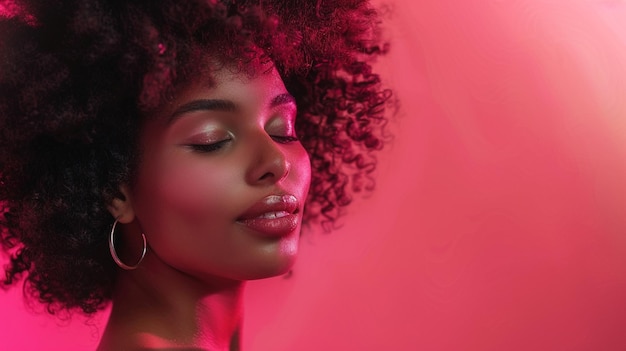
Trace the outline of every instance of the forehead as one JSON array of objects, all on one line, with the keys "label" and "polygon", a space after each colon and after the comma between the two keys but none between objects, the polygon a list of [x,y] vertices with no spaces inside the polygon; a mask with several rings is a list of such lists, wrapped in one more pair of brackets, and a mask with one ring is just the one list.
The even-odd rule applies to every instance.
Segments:
[{"label": "forehead", "polygon": [[[186,99],[191,95],[200,94],[221,95],[244,96],[251,98],[260,95],[264,92],[270,93],[279,91],[282,92],[286,89],[282,79],[274,66],[269,64],[262,66],[246,67],[242,68],[233,66],[212,66],[193,77],[184,85],[175,98],[175,100]],[[255,93],[251,95],[248,93]]]},{"label": "forehead", "polygon": [[207,68],[194,75],[178,88],[171,97],[152,117],[167,119],[181,106],[193,101],[209,99],[216,99],[226,101],[242,109],[246,109],[270,104],[276,97],[287,93],[286,88],[277,70],[272,65],[267,65],[261,69],[260,68],[244,70],[231,66],[207,65]]}]

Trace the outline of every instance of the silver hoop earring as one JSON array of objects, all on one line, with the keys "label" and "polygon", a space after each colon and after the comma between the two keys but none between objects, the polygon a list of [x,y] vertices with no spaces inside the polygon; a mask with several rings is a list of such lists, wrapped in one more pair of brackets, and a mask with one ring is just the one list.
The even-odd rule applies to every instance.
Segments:
[{"label": "silver hoop earring", "polygon": [[138,261],[134,266],[127,265],[121,261],[116,252],[114,241],[114,234],[116,226],[119,220],[116,218],[111,230],[109,238],[109,247],[111,255],[116,264],[121,268],[125,270],[133,270],[137,268],[144,258],[147,250],[147,242],[144,233],[142,233],[143,244],[143,248],[140,259]]}]

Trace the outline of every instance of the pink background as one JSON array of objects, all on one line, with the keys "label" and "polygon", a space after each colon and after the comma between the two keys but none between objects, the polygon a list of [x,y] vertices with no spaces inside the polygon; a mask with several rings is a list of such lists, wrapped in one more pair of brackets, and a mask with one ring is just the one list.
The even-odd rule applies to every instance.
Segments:
[{"label": "pink background", "polygon": [[[329,234],[306,232],[292,279],[277,278],[248,284],[244,348],[251,351],[380,350],[626,350],[626,24],[626,2],[619,0],[505,1],[399,0],[388,3],[388,35],[393,38],[393,53],[381,63],[403,106],[391,127],[397,138],[381,159],[377,192],[368,199],[357,201],[341,230]],[[69,323],[26,312],[18,288],[7,294],[0,291],[0,342],[3,350],[93,350],[104,315],[95,320],[96,327],[85,326],[79,318]]]}]

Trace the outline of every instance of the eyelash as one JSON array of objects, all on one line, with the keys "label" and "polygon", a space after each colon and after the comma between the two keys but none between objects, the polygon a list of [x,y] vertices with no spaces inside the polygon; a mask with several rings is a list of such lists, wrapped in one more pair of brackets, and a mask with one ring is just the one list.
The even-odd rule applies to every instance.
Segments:
[{"label": "eyelash", "polygon": [[[226,139],[215,143],[207,144],[193,144],[187,145],[192,149],[197,152],[206,153],[214,152],[219,150],[228,142],[232,139]],[[288,144],[294,142],[299,141],[299,138],[292,136],[271,136],[273,140],[279,143],[284,144]]]},{"label": "eyelash", "polygon": [[195,151],[202,153],[208,153],[217,151],[223,147],[226,143],[230,141],[230,139],[226,139],[215,143],[207,144],[193,144],[189,145],[190,148]]},{"label": "eyelash", "polygon": [[273,139],[278,142],[282,144],[287,144],[298,141],[300,139],[295,136],[272,136]]}]

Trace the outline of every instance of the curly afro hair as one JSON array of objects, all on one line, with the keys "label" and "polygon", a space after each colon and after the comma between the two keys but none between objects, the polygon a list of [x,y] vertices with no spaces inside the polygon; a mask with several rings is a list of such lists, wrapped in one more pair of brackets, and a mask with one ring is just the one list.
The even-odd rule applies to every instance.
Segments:
[{"label": "curly afro hair", "polygon": [[379,76],[372,71],[371,61],[388,50],[378,34],[378,14],[366,0],[303,1],[295,0],[140,0],[118,1],[92,0],[3,1],[0,6],[0,66],[0,242],[9,259],[2,282],[7,287],[23,279],[25,294],[42,302],[50,313],[79,310],[89,315],[105,307],[111,296],[117,270],[108,252],[107,239],[112,219],[105,205],[120,194],[120,184],[132,184],[134,170],[140,159],[136,145],[142,119],[175,95],[177,87],[198,72],[199,62],[209,57],[225,64],[234,62],[244,70],[248,63],[260,60],[273,63],[298,104],[297,132],[311,159],[313,174],[304,220],[332,224],[356,192],[373,189],[372,173],[376,166],[375,153],[384,145],[385,110],[393,94],[382,86]]}]

